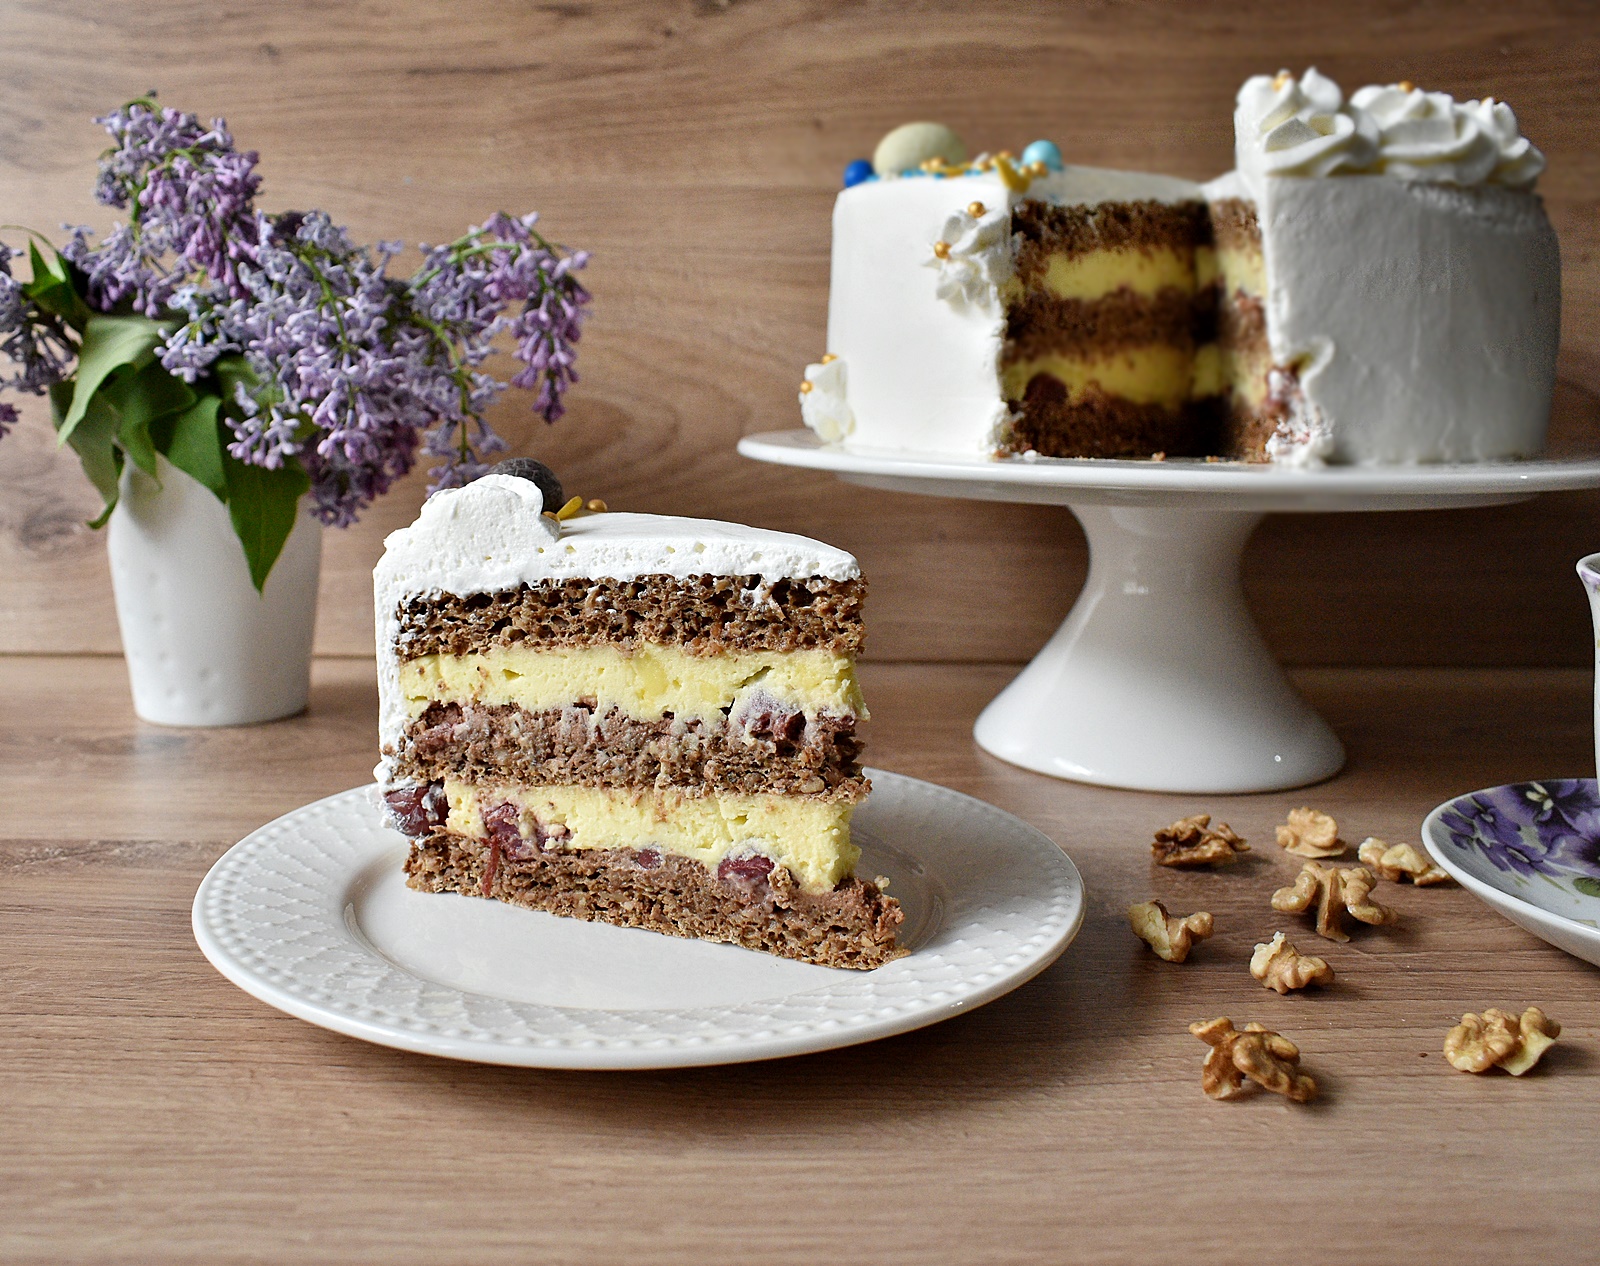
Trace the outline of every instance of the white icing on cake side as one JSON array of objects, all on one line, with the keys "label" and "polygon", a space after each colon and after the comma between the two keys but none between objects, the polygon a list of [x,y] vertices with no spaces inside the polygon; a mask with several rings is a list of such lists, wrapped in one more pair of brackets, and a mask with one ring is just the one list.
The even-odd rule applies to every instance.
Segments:
[{"label": "white icing on cake side", "polygon": [[[848,581],[861,573],[851,554],[806,537],[718,521],[612,512],[578,516],[559,525],[545,515],[541,493],[532,481],[508,475],[488,475],[465,487],[434,493],[412,525],[389,535],[374,575],[380,709],[380,744],[387,749],[397,742],[407,722],[393,647],[398,633],[397,611],[402,601],[416,595],[489,593],[547,580],[594,579],[632,580],[643,576],[756,575],[766,582],[814,577]],[[390,762],[386,756],[374,772],[380,784],[387,784]]]}]

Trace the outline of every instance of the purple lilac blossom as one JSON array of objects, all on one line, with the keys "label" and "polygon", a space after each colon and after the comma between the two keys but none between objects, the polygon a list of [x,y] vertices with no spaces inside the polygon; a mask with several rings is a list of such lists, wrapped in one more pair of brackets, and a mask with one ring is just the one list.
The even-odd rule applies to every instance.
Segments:
[{"label": "purple lilac blossom", "polygon": [[507,386],[481,369],[501,334],[511,337],[523,366],[511,383],[534,392],[534,409],[550,423],[562,416],[589,294],[573,275],[589,261],[587,252],[564,252],[534,231],[537,216],[496,215],[452,244],[424,248],[423,265],[408,281],[388,276],[400,243],[361,248],[321,211],[267,216],[253,206],[260,184],[254,153],[238,153],[222,119],[209,124],[145,98],[99,119],[115,143],[102,157],[96,197],[130,215],[97,244],[79,227],[62,254],[87,277],[88,302],[96,311],[130,310],[171,325],[158,353],[164,369],[191,384],[224,371],[223,356],[241,357],[249,372],[241,378],[229,363],[226,380],[235,384],[224,414],[233,431],[232,457],[272,469],[297,460],[311,478],[314,507],[326,523],[344,525],[412,468],[418,448],[443,460],[431,470],[432,490],[466,483],[489,470],[488,459],[508,448],[484,417]]},{"label": "purple lilac blossom", "polygon": [[[58,320],[40,310],[25,295],[21,284],[12,274],[10,260],[19,254],[0,242],[0,351],[17,369],[10,377],[0,377],[0,388],[40,395],[70,375],[76,351]],[[0,437],[20,418],[14,405],[0,403]]]}]

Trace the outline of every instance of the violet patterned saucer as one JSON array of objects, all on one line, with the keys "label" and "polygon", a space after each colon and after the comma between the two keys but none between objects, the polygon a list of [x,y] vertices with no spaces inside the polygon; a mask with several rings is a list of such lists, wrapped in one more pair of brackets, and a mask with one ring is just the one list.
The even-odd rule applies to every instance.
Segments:
[{"label": "violet patterned saucer", "polygon": [[1459,796],[1431,811],[1422,827],[1423,842],[1437,863],[1468,890],[1519,925],[1552,944],[1589,962],[1600,964],[1600,789],[1594,779],[1550,779],[1494,787]]}]

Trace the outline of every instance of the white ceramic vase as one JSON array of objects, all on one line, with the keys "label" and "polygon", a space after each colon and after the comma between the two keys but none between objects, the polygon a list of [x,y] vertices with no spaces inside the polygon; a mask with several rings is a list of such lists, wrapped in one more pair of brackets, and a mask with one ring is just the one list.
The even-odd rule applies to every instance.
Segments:
[{"label": "white ceramic vase", "polygon": [[121,498],[108,524],[108,547],[117,612],[136,714],[143,720],[171,726],[218,726],[254,724],[295,714],[306,708],[321,554],[321,524],[302,511],[261,593],[256,592],[227,510],[206,487],[159,457],[160,483],[132,467],[124,474]]}]

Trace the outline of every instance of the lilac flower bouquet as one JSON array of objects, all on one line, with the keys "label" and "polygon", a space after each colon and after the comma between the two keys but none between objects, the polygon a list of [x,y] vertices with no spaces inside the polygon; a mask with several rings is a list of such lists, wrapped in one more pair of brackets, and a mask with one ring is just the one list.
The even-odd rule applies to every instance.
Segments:
[{"label": "lilac flower bouquet", "polygon": [[[537,216],[496,214],[449,245],[423,246],[423,264],[407,279],[387,271],[401,244],[357,245],[321,211],[268,214],[257,208],[257,153],[238,151],[225,124],[159,106],[151,95],[97,120],[114,140],[100,161],[96,198],[128,216],[98,243],[81,227],[59,251],[33,234],[26,251],[32,277],[24,283],[12,271],[19,254],[0,241],[0,348],[13,366],[0,388],[49,396],[58,440],[73,447],[105,503],[95,528],[110,517],[127,462],[155,478],[159,453],[225,503],[259,591],[284,545],[305,492],[322,522],[343,527],[413,467],[419,448],[433,458],[432,489],[461,485],[486,471],[486,458],[507,448],[484,415],[507,386],[482,368],[503,335],[523,365],[508,384],[534,392],[534,410],[550,423],[561,416],[589,294],[576,277],[589,255],[552,244],[535,230]],[[0,437],[19,419],[15,406],[0,399]]]}]

